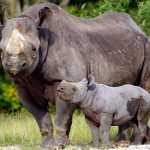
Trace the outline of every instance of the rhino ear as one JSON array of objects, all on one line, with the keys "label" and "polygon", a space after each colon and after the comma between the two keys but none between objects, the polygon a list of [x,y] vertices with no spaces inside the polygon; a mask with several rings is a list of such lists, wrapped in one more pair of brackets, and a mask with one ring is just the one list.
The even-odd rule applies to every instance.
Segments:
[{"label": "rhino ear", "polygon": [[88,85],[88,90],[92,90],[91,91],[95,90],[96,86],[95,80],[94,76],[90,75],[87,77],[88,83],[87,87]]},{"label": "rhino ear", "polygon": [[38,27],[41,26],[44,21],[48,16],[52,15],[52,12],[49,7],[42,7],[44,8],[40,9],[39,14],[39,16],[37,20],[36,19],[36,23]]},{"label": "rhino ear", "polygon": [[5,7],[0,6],[0,41],[2,37],[2,31],[5,25],[8,18],[8,16],[7,11]]},{"label": "rhino ear", "polygon": [[5,24],[8,19],[8,13],[6,8],[1,6],[0,7],[0,22],[1,26],[4,26]]},{"label": "rhino ear", "polygon": [[4,25],[0,25],[0,42],[2,38],[2,31],[4,27]]}]

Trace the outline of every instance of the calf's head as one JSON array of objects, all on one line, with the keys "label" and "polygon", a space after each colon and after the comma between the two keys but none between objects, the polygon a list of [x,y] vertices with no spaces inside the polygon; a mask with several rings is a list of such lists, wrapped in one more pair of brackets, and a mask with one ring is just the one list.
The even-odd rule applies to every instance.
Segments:
[{"label": "calf's head", "polygon": [[43,8],[40,12],[39,19],[35,20],[31,18],[28,16],[24,16],[8,20],[6,22],[5,26],[2,31],[2,39],[0,43],[0,47],[2,51],[1,54],[2,64],[5,71],[12,75],[16,75],[21,73],[25,74],[29,74],[33,72],[37,65],[39,61],[39,52],[40,42],[38,30],[39,26],[42,23],[41,20],[43,21],[45,16],[40,13],[47,13],[45,8]]},{"label": "calf's head", "polygon": [[96,86],[95,81],[94,83],[94,79],[91,75],[90,77],[87,78],[89,79],[84,79],[79,82],[71,82],[63,80],[58,86],[57,89],[57,95],[61,100],[66,101],[73,103],[77,103],[81,102],[85,97],[86,99],[87,92],[90,90],[91,91],[95,90]]}]

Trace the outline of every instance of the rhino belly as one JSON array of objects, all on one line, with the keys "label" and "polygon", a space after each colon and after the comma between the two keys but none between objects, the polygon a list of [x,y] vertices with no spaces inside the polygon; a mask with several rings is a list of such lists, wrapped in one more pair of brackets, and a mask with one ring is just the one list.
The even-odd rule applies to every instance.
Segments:
[{"label": "rhino belly", "polygon": [[131,120],[132,120],[133,116],[128,115],[130,114],[126,114],[124,115],[120,115],[122,116],[116,115],[114,116],[112,121],[112,125],[121,125]]},{"label": "rhino belly", "polygon": [[92,122],[98,127],[100,126],[100,116],[99,118],[100,114],[99,113],[93,112],[89,110],[85,110],[87,111],[84,111],[85,117],[86,119]]}]

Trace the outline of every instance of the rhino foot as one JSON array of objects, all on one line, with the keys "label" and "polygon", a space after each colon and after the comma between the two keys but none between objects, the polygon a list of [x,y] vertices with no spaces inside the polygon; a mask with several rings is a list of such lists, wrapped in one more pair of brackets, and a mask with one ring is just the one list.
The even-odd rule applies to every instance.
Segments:
[{"label": "rhino foot", "polygon": [[54,137],[55,141],[55,145],[58,146],[64,146],[69,144],[70,143],[69,140],[68,136],[66,134],[66,130],[60,127],[57,127],[56,125],[55,130],[55,136]]},{"label": "rhino foot", "polygon": [[89,143],[89,146],[97,148],[100,146],[98,141],[98,144],[97,142],[93,142],[93,141]]},{"label": "rhino foot", "polygon": [[51,138],[46,137],[43,141],[41,145],[41,147],[48,148],[62,147],[62,148],[69,144],[69,141],[67,136],[65,137],[61,137],[53,139],[55,138],[53,138],[49,139]]},{"label": "rhino foot", "polygon": [[41,145],[40,146],[44,148],[52,148],[56,146],[54,138],[45,137]]},{"label": "rhino foot", "polygon": [[55,144],[58,146],[63,145],[61,146],[65,145],[64,146],[69,144],[70,143],[68,137],[66,136],[62,136],[64,137],[58,136],[60,137],[55,137]]}]

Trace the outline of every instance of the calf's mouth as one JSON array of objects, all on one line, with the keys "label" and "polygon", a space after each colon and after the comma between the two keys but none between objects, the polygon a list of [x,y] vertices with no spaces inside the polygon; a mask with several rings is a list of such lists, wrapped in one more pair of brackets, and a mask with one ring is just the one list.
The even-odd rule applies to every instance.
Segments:
[{"label": "calf's mouth", "polygon": [[68,95],[65,91],[61,89],[57,89],[56,96],[60,98],[62,100],[67,101],[71,101],[71,96]]}]

